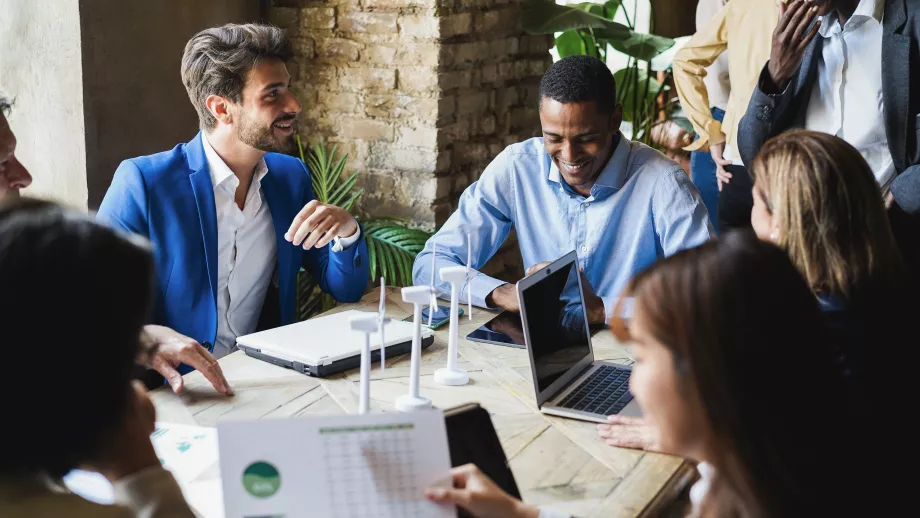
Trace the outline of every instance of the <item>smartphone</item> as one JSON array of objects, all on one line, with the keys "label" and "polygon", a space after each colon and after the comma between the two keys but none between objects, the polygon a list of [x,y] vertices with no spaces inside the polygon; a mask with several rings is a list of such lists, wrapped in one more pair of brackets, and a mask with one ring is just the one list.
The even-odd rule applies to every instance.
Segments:
[{"label": "smartphone", "polygon": [[[423,308],[421,312],[421,317],[422,325],[433,329],[437,329],[448,323],[450,318],[449,312],[450,308],[447,306],[438,306],[434,313],[431,326],[428,326],[429,311],[428,307]],[[458,317],[462,316],[464,312],[462,308],[458,308]],[[403,321],[409,322],[413,322],[413,318],[411,315]]]}]

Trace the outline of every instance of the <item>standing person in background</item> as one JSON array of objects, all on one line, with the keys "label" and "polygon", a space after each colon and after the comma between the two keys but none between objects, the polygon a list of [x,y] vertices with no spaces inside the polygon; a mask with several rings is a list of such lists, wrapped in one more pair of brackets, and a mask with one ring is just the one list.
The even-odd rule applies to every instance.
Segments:
[{"label": "standing person in background", "polygon": [[[793,127],[829,133],[845,140],[857,149],[872,169],[882,196],[886,199],[892,229],[908,265],[916,276],[920,271],[920,86],[920,4],[911,0],[795,0],[785,9],[773,37],[770,61],[763,69],[739,130],[739,148],[744,162],[749,165],[767,140]],[[754,204],[748,189],[745,202],[748,209]]]},{"label": "standing person in background", "polygon": [[[699,134],[697,141],[683,149],[691,152],[690,166],[692,178],[708,211],[715,230],[718,231],[718,198],[719,188],[716,174],[717,168],[722,169],[714,160],[716,154],[713,145],[719,143],[718,139],[721,132],[718,125],[722,122],[728,105],[731,89],[729,75],[728,52],[723,52],[704,70],[702,77],[705,87],[704,91],[708,96],[708,104],[711,108],[711,119],[706,121],[708,128],[709,150],[706,149],[706,139],[703,134]],[[700,0],[697,6],[696,17],[696,27],[698,31],[719,14],[728,0]],[[673,69],[676,75],[677,69],[674,65]]]},{"label": "standing person in background", "polygon": [[[674,81],[683,109],[694,126],[699,139],[686,149],[694,152],[694,158],[707,148],[713,164],[713,171],[693,167],[694,183],[698,186],[717,231],[750,226],[750,207],[746,205],[740,213],[735,207],[738,191],[748,197],[751,186],[737,148],[738,124],[746,109],[762,68],[769,58],[771,38],[779,12],[777,0],[730,0],[706,22],[697,26],[697,32],[675,56],[673,67]],[[723,121],[717,117],[718,112],[713,108],[722,95],[719,80],[711,76],[726,59],[730,90]],[[704,164],[703,158],[695,158],[695,163]],[[699,4],[716,3],[717,0],[704,1]]]}]

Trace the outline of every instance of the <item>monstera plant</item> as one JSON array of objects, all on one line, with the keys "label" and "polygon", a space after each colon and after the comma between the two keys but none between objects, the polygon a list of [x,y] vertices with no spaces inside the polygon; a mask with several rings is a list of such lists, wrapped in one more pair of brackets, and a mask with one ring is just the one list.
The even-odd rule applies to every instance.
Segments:
[{"label": "monstera plant", "polygon": [[[412,266],[416,257],[432,234],[424,231],[408,227],[408,221],[399,218],[385,217],[375,217],[367,219],[359,219],[368,248],[370,275],[370,280],[376,282],[382,275],[388,285],[404,286],[412,283]],[[356,187],[359,172],[346,175],[347,153],[339,157],[335,146],[329,147],[319,139],[305,149],[299,134],[296,139],[300,159],[304,161],[310,172],[315,198],[321,202],[336,205],[351,211],[364,191]],[[329,309],[335,305],[334,299],[320,290],[318,284],[305,270],[301,270],[298,280],[297,299],[297,318],[303,320],[315,314]]]},{"label": "monstera plant", "polygon": [[[633,139],[652,145],[652,127],[673,118],[678,107],[676,97],[668,95],[670,90],[666,83],[671,70],[669,65],[664,69],[665,81],[659,81],[652,69],[651,61],[675,45],[674,39],[638,32],[635,28],[638,0],[634,4],[632,13],[618,0],[609,0],[602,2],[586,2],[561,5],[552,0],[526,0],[522,12],[522,27],[531,34],[555,34],[555,49],[561,58],[571,55],[590,55],[606,62],[610,49],[628,56],[627,66],[613,73],[618,87],[617,98],[624,108],[624,120],[633,126]],[[618,23],[613,20],[621,12],[627,24]]]}]

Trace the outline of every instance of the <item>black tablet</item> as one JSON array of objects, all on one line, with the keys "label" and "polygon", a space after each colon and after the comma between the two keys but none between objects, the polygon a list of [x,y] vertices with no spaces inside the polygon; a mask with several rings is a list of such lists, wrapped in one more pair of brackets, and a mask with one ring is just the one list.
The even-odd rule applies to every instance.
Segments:
[{"label": "black tablet", "polygon": [[504,311],[482,326],[475,330],[466,337],[468,340],[505,346],[526,349],[526,345],[520,313]]},{"label": "black tablet", "polygon": [[[446,410],[444,414],[452,467],[458,467],[470,463],[474,464],[503,490],[514,497],[520,499],[521,495],[488,412],[476,402]],[[458,517],[464,518],[472,516],[458,508]]]}]

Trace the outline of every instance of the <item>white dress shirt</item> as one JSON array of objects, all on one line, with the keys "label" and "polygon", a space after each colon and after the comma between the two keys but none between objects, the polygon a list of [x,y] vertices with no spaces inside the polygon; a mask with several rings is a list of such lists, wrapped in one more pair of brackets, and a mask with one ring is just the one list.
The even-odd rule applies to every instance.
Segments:
[{"label": "white dress shirt", "polygon": [[[275,269],[277,254],[277,239],[270,210],[261,189],[261,181],[269,171],[263,158],[258,162],[242,210],[235,203],[235,193],[240,181],[208,142],[207,135],[203,135],[202,142],[214,189],[218,236],[218,247],[217,332],[213,353],[216,358],[220,358],[236,350],[236,338],[254,332],[257,326],[268,287]],[[355,234],[347,238],[335,238],[330,245],[334,253],[352,247],[361,236],[359,227]]]},{"label": "white dress shirt", "polygon": [[896,172],[887,141],[884,117],[881,66],[883,28],[884,0],[861,0],[851,18],[841,27],[835,10],[822,19],[819,34],[823,39],[823,48],[818,65],[817,79],[812,90],[806,114],[806,129],[835,134],[854,146],[866,160],[874,173],[883,195],[887,194]]},{"label": "white dress shirt", "polygon": [[[716,59],[706,70],[707,74],[703,79],[708,95],[710,107],[715,107],[723,110],[727,108],[731,91],[731,86],[729,72],[729,58],[728,49],[719,55]],[[711,19],[715,17],[729,0],[700,0],[697,6],[696,15],[696,25],[697,31],[705,26]]]},{"label": "white dress shirt", "polygon": [[202,142],[214,189],[218,236],[218,272],[217,307],[218,325],[213,354],[217,359],[236,350],[236,337],[255,332],[268,286],[275,268],[277,253],[277,246],[272,217],[261,189],[261,181],[268,172],[264,158],[258,162],[242,211],[235,202],[235,193],[240,181],[214,150],[204,134]]}]

